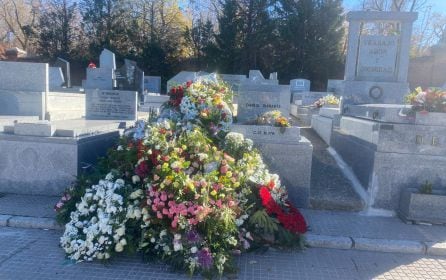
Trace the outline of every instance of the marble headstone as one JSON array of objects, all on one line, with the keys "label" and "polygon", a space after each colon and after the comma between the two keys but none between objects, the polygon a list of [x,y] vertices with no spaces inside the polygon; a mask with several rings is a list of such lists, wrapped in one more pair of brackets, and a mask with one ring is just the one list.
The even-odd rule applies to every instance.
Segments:
[{"label": "marble headstone", "polygon": [[161,77],[159,76],[144,76],[144,92],[153,93],[161,93]]},{"label": "marble headstone", "polygon": [[100,56],[99,61],[100,59],[100,65],[99,63],[100,68],[103,68],[116,69],[116,67],[115,54],[109,50],[108,49],[104,49],[101,53]]},{"label": "marble headstone", "polygon": [[98,90],[100,89],[92,90],[86,90],[86,120],[136,120],[137,116],[137,91],[104,90]]},{"label": "marble headstone", "polygon": [[310,80],[304,79],[292,79],[294,80],[290,80],[290,88],[292,93],[297,92],[305,92],[310,91],[310,88],[311,84]]},{"label": "marble headstone", "polygon": [[54,64],[55,67],[59,67],[62,69],[63,75],[65,78],[65,86],[69,88],[71,88],[71,77],[70,64],[68,61],[61,58],[57,58],[56,62]]},{"label": "marble headstone", "polygon": [[49,84],[50,90],[60,88],[65,82],[64,76],[61,68],[59,67],[49,67]]},{"label": "marble headstone", "polygon": [[288,117],[290,112],[290,91],[288,85],[267,85],[254,83],[250,81],[246,81],[241,84],[238,99],[238,113],[237,118],[240,123],[249,122],[254,120],[265,112],[276,110],[280,111],[284,117]]},{"label": "marble headstone", "polygon": [[86,89],[91,89],[112,90],[113,88],[114,74],[114,70],[110,68],[87,68],[87,79],[85,80],[84,87]]}]

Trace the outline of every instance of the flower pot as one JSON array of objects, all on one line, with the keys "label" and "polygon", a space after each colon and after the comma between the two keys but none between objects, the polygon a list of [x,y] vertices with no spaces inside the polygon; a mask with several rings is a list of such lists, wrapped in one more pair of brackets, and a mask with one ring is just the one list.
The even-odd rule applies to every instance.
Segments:
[{"label": "flower pot", "polygon": [[233,124],[231,127],[231,132],[237,132],[242,134],[246,137],[254,141],[254,143],[292,143],[299,142],[300,138],[300,131],[299,127],[280,127],[257,125],[237,125]]},{"label": "flower pot", "polygon": [[410,221],[418,223],[421,222],[425,222],[435,224],[446,224],[446,191],[435,191],[431,194],[422,194],[416,189],[410,188],[403,191],[400,198],[399,213],[401,218],[406,221]]},{"label": "flower pot", "polygon": [[416,116],[415,123],[417,124],[424,125],[445,126],[446,126],[446,113],[434,112],[416,112]]}]

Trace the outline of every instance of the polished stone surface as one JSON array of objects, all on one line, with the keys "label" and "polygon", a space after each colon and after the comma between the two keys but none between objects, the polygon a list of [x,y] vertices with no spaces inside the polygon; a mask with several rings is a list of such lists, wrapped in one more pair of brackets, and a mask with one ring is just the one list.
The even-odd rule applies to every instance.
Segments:
[{"label": "polished stone surface", "polygon": [[49,92],[49,68],[48,64],[44,63],[15,62],[4,61],[0,61],[0,90],[12,91],[39,92]]},{"label": "polished stone surface", "polygon": [[136,91],[105,90],[99,90],[86,90],[86,119],[91,120],[137,120],[137,109],[138,95]]}]

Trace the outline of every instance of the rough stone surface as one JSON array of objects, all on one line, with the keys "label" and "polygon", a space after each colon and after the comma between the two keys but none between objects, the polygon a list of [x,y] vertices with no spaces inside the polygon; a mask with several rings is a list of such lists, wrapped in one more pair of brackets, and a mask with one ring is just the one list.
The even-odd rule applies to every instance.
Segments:
[{"label": "rough stone surface", "polygon": [[99,156],[104,156],[107,149],[113,145],[117,140],[119,135],[118,131],[86,137],[73,139],[69,139],[53,137],[37,137],[0,134],[0,192],[7,193],[53,195],[60,195],[63,191],[75,178],[79,173],[83,166],[94,164]]},{"label": "rough stone surface", "polygon": [[43,218],[55,218],[54,205],[59,201],[60,197],[58,196],[52,196],[30,195],[5,194],[0,197],[0,215],[12,216],[21,216]]},{"label": "rough stone surface", "polygon": [[404,253],[419,254],[424,254],[425,250],[425,246],[420,242],[416,241],[396,240],[386,240],[363,238],[353,238],[354,244],[354,249],[371,251],[390,252]]},{"label": "rough stone surface", "polygon": [[421,113],[417,112],[416,115],[415,123],[417,124],[433,126],[441,126],[446,127],[446,113],[433,112],[425,113]]},{"label": "rough stone surface", "polygon": [[409,188],[402,191],[399,208],[399,213],[402,217],[405,220],[417,222],[433,223],[438,224],[446,224],[446,189],[439,193],[435,191],[431,194],[421,194],[418,189]]},{"label": "rough stone surface", "polygon": [[47,63],[14,62],[0,61],[0,90],[18,92],[22,91],[27,92],[49,92],[49,67]]},{"label": "rough stone surface", "polygon": [[14,126],[14,134],[19,135],[27,136],[31,136],[50,137],[54,135],[56,130],[56,126],[47,121],[37,121],[39,122],[31,123],[16,123]]},{"label": "rough stone surface", "polygon": [[409,115],[412,107],[411,105],[385,104],[364,104],[362,105],[349,105],[348,107],[344,107],[343,114],[346,116],[351,116],[370,120],[374,120],[382,122],[391,123],[415,123],[415,118]]},{"label": "rough stone surface", "polygon": [[86,95],[82,93],[66,92],[49,92],[47,95],[47,108],[46,119],[51,121],[62,120],[79,119],[85,117],[86,109]]},{"label": "rough stone surface", "polygon": [[37,116],[41,119],[45,119],[45,92],[32,92],[28,91],[8,90],[0,90],[0,104],[3,104],[0,107],[0,115],[10,115],[33,116]]},{"label": "rough stone surface", "polygon": [[20,122],[36,122],[40,119],[39,118],[38,116],[26,116],[8,115],[0,115],[0,131],[1,133],[4,129],[2,128],[5,126],[14,126],[15,123]]},{"label": "rough stone surface", "polygon": [[332,236],[317,235],[311,234],[306,234],[305,239],[306,243],[311,247],[322,248],[343,249],[351,249],[353,244],[352,239],[348,237]]}]

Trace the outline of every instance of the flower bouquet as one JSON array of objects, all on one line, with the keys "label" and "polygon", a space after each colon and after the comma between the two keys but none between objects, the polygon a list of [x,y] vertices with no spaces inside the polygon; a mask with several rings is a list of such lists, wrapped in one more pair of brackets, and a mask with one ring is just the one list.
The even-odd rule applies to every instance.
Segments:
[{"label": "flower bouquet", "polygon": [[172,88],[169,99],[157,121],[152,123],[138,122],[133,130],[121,139],[119,147],[109,152],[108,156],[102,163],[104,178],[94,185],[81,184],[81,193],[71,188],[64,194],[63,203],[57,205],[59,220],[67,221],[61,244],[69,259],[76,261],[106,260],[122,252],[141,252],[146,260],[162,260],[178,269],[211,277],[235,270],[234,256],[244,251],[264,246],[303,246],[303,235],[307,229],[305,219],[288,201],[286,189],[281,184],[278,176],[269,172],[259,152],[253,148],[253,143],[241,134],[228,131],[233,120],[229,102],[231,93],[229,89],[219,82],[201,80]]},{"label": "flower bouquet", "polygon": [[423,90],[421,87],[417,87],[416,89],[405,97],[406,103],[411,104],[414,111],[419,112],[435,112],[446,113],[446,90],[437,88],[428,88],[427,90]]},{"label": "flower bouquet", "polygon": [[316,107],[316,108],[320,108],[324,106],[339,106],[340,102],[340,99],[337,97],[331,94],[330,94],[323,97],[318,100],[312,105]]}]

